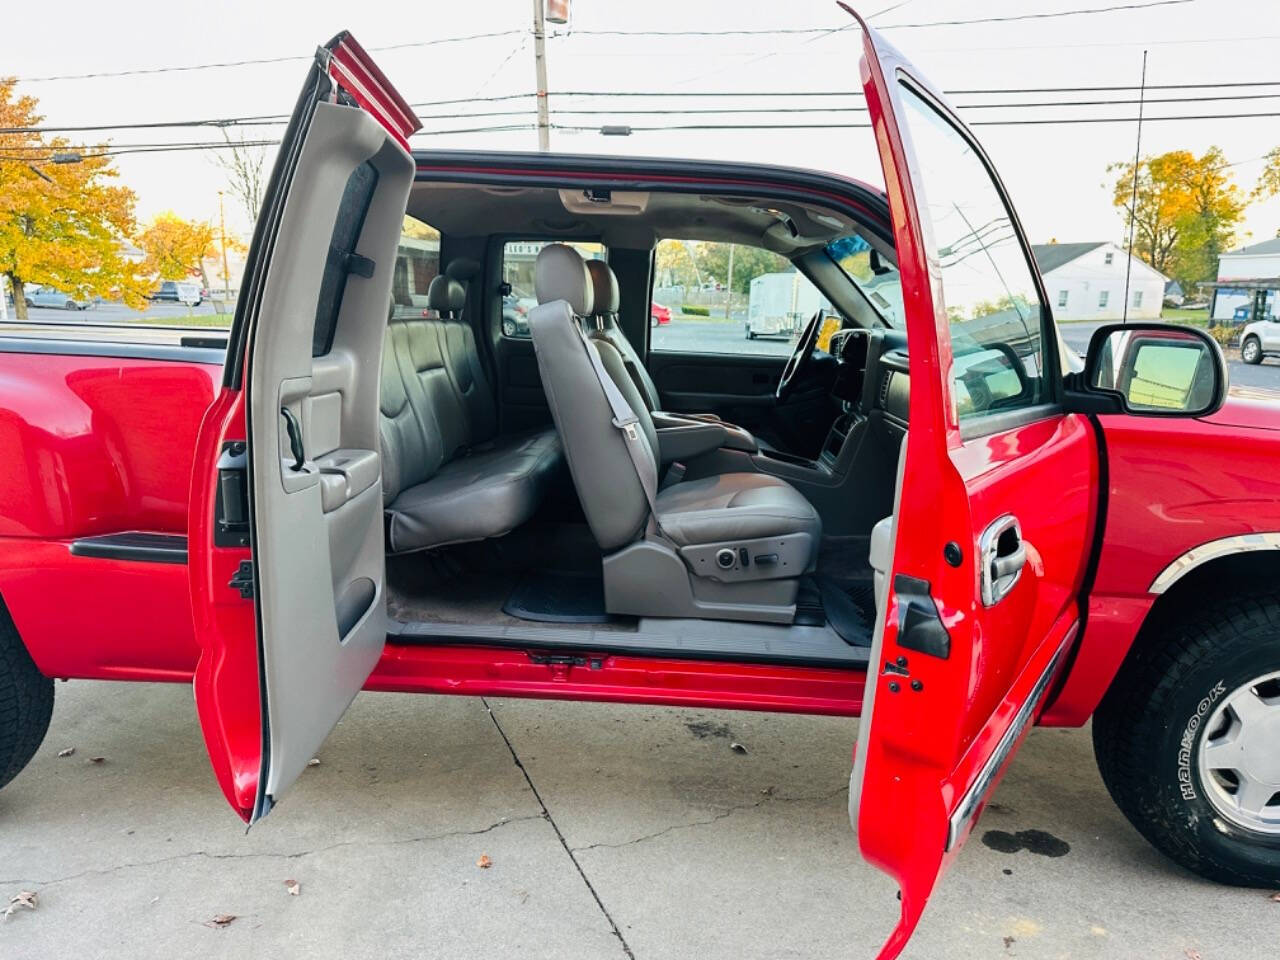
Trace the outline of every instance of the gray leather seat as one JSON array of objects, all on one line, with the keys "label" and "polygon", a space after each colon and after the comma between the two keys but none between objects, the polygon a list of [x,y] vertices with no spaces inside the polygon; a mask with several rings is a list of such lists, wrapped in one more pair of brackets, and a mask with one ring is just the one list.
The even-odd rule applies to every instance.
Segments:
[{"label": "gray leather seat", "polygon": [[383,486],[388,552],[400,553],[501,536],[532,517],[563,466],[560,442],[552,429],[517,435],[498,435],[496,401],[470,328],[461,317],[466,292],[458,281],[442,274],[433,280],[428,291],[428,306],[440,319],[392,319],[384,341],[381,387]]},{"label": "gray leather seat", "polygon": [[663,409],[659,391],[639,354],[618,325],[617,317],[620,306],[620,291],[616,276],[610,266],[603,260],[589,260],[586,264],[592,283],[592,314],[589,321],[589,334],[608,340],[621,355],[627,372],[634,383],[647,410],[651,412]]},{"label": "gray leather seat", "polygon": [[[606,556],[606,601],[611,612],[680,616],[699,615],[778,620],[795,597],[795,579],[813,568],[822,532],[818,513],[798,491],[783,480],[763,474],[729,474],[671,485],[657,494],[651,511],[644,474],[653,488],[657,470],[657,437],[647,406],[620,353],[609,339],[585,337],[582,322],[593,313],[593,286],[586,264],[573,248],[555,243],[540,251],[535,267],[535,289],[540,305],[529,314],[530,329],[547,398],[589,526]],[[633,415],[637,440],[631,453],[588,351],[594,351]],[[669,556],[689,583],[688,600],[670,595],[671,568]],[[629,566],[611,562],[643,542],[645,554]],[[699,591],[703,577],[716,583]],[[709,592],[715,603],[702,602]]]}]

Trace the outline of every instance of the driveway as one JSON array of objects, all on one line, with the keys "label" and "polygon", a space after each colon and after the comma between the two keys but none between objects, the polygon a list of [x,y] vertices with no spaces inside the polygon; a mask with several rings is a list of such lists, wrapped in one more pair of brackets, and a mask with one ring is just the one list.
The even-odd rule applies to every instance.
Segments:
[{"label": "driveway", "polygon": [[[0,896],[37,891],[37,909],[17,911],[0,926],[0,955],[9,958],[470,958],[695,958],[870,957],[893,922],[896,904],[892,884],[860,861],[847,816],[847,779],[857,723],[844,719],[568,703],[362,693],[297,786],[262,824],[247,834],[218,794],[204,753],[188,686],[60,683],[51,733],[31,767],[0,793]],[[1274,957],[1280,907],[1263,891],[1225,888],[1199,881],[1163,860],[1123,821],[1100,786],[1086,730],[1034,732],[926,914],[907,957],[1141,958],[1248,960]]]}]

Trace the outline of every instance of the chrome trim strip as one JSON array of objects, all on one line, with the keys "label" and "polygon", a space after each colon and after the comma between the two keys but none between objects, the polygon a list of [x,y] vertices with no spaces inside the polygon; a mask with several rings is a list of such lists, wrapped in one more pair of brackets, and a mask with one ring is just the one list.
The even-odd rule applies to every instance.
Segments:
[{"label": "chrome trim strip", "polygon": [[1149,589],[1150,593],[1159,595],[1192,570],[1210,561],[1233,554],[1256,551],[1280,550],[1280,532],[1256,532],[1210,541],[1192,548],[1164,568],[1153,581]]},{"label": "chrome trim strip", "polygon": [[1068,632],[1050,662],[1037,681],[1026,701],[1022,704],[1009,727],[950,817],[945,853],[953,849],[965,827],[977,810],[1005,763],[1009,759],[1020,736],[1033,720],[1036,709],[1045,696],[1060,663],[1073,642],[1079,627],[1078,621]]}]

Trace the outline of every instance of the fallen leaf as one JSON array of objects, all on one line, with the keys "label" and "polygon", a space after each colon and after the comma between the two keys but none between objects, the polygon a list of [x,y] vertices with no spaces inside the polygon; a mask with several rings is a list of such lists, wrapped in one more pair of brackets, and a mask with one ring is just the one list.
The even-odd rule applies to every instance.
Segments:
[{"label": "fallen leaf", "polygon": [[313,758],[308,761],[307,766],[312,767],[319,766],[321,762],[318,758]]},{"label": "fallen leaf", "polygon": [[486,854],[482,854],[476,862],[476,867],[483,869],[489,869],[492,865],[492,859]]},{"label": "fallen leaf", "polygon": [[735,752],[741,754],[747,754],[748,752],[747,748],[739,742],[730,742],[730,749]]},{"label": "fallen leaf", "polygon": [[90,762],[94,764],[101,764],[105,762],[106,758],[101,756],[91,757]]},{"label": "fallen leaf", "polygon": [[1202,956],[1201,953],[1193,948],[1186,948],[1184,952],[1188,960],[1202,960]]},{"label": "fallen leaf", "polygon": [[205,923],[205,925],[214,928],[223,928],[231,924],[238,916],[231,914],[218,914]]},{"label": "fallen leaf", "polygon": [[284,882],[287,894],[295,897],[300,895],[300,884],[297,880],[291,879],[286,879]]},{"label": "fallen leaf", "polygon": [[60,758],[68,757],[74,755],[75,751],[75,747],[68,747],[58,752],[57,757]]},{"label": "fallen leaf", "polygon": [[0,919],[6,920],[20,907],[24,907],[31,910],[36,910],[37,893],[32,891],[20,891],[18,894],[10,898],[9,902]]},{"label": "fallen leaf", "polygon": [[1006,950],[1009,950],[1014,943],[1016,943],[1016,939],[1011,936],[1004,936],[1002,939]]}]

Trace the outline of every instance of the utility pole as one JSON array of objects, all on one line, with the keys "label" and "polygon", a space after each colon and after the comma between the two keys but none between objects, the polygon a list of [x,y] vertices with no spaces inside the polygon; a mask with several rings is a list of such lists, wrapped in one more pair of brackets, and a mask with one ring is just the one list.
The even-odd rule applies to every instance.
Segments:
[{"label": "utility pole", "polygon": [[734,244],[730,243],[728,256],[727,279],[727,285],[725,307],[725,319],[731,319],[731,308],[733,281],[734,255]]},{"label": "utility pole", "polygon": [[545,42],[545,20],[543,0],[533,0],[534,10],[534,40],[535,56],[538,142],[540,152],[549,152],[549,118]]},{"label": "utility pole", "polygon": [[226,245],[224,200],[224,192],[218,190],[220,219],[220,239],[224,286],[224,306],[229,300],[229,271],[227,258]]}]

